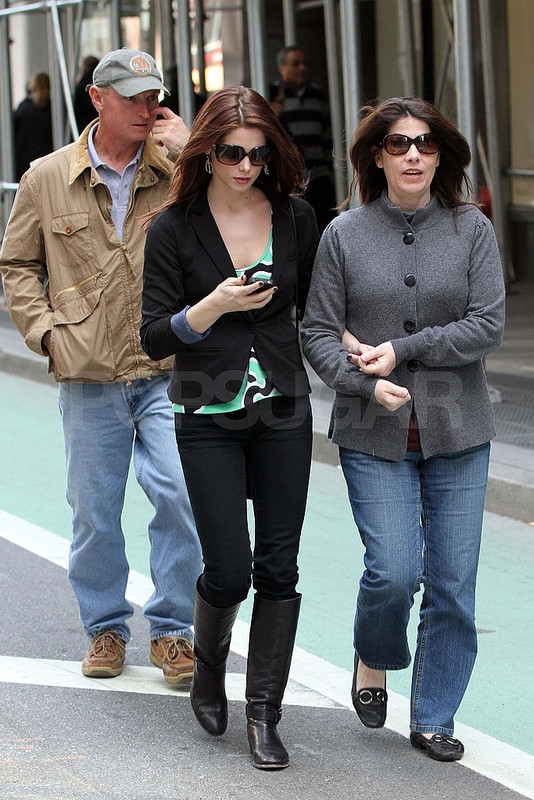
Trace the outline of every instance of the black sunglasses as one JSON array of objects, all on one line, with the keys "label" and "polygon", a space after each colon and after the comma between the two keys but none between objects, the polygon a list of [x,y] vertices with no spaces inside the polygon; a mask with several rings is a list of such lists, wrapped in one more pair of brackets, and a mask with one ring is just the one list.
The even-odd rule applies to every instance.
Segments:
[{"label": "black sunglasses", "polygon": [[384,148],[389,155],[405,155],[414,143],[419,153],[426,154],[434,154],[438,152],[441,146],[441,140],[435,135],[431,133],[422,134],[414,138],[404,135],[392,133],[385,136],[379,146]]},{"label": "black sunglasses", "polygon": [[235,165],[239,163],[247,156],[250,162],[253,166],[262,166],[268,163],[272,156],[271,149],[267,146],[254,147],[248,152],[241,146],[230,144],[220,143],[213,145],[216,158],[222,165]]}]

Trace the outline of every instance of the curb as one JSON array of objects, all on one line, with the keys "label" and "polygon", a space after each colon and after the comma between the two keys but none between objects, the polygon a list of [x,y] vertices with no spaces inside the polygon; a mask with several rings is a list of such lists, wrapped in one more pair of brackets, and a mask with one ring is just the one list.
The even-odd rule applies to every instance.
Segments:
[{"label": "curb", "polygon": [[53,375],[47,372],[47,364],[46,360],[37,356],[34,357],[30,351],[27,358],[0,346],[0,371],[53,386],[57,385]]}]

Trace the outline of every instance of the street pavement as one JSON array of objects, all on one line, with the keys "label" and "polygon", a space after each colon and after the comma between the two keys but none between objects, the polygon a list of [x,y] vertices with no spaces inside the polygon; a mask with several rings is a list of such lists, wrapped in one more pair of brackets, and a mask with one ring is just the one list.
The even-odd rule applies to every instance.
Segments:
[{"label": "street pavement", "polygon": [[297,800],[376,798],[461,800],[505,800],[534,796],[534,757],[461,724],[457,732],[469,750],[460,764],[438,764],[412,748],[407,739],[407,701],[393,693],[387,728],[377,732],[362,728],[349,704],[350,672],[336,666],[298,646],[279,730],[291,754],[291,768],[280,773],[262,773],[252,768],[247,751],[243,700],[247,623],[240,619],[235,626],[229,669],[230,720],[227,733],[218,740],[203,733],[194,720],[186,691],[168,689],[159,670],[149,665],[146,627],[138,609],[149,590],[149,579],[134,573],[128,595],[137,606],[132,622],[133,635],[123,676],[106,681],[83,678],[79,666],[86,644],[79,628],[75,603],[65,575],[69,541],[3,511],[1,518],[0,557],[3,601],[0,607],[0,679],[3,699],[0,720],[0,787],[4,798],[16,800],[113,800],[161,800],[186,796],[195,800],[237,798]]},{"label": "street pavement", "polygon": [[[148,660],[147,626],[139,609],[150,593],[146,528],[151,508],[133,480],[128,488],[124,521],[131,575],[128,594],[136,609],[124,675],[106,682],[82,677],[79,666],[87,647],[66,573],[70,527],[69,510],[64,498],[64,466],[56,387],[47,380],[42,360],[30,355],[0,312],[0,396],[2,420],[0,490],[0,683],[3,701],[0,716],[0,791],[7,800],[161,800],[184,797],[200,800],[235,798],[298,800],[378,798],[461,800],[503,800],[534,796],[534,731],[530,714],[534,705],[532,613],[532,576],[534,569],[532,494],[534,427],[531,423],[533,365],[531,313],[522,296],[516,302],[522,308],[508,324],[509,339],[487,364],[500,431],[493,447],[491,499],[485,518],[478,591],[479,656],[469,689],[457,717],[456,733],[466,746],[466,757],[458,764],[439,764],[411,747],[408,740],[409,671],[388,674],[390,701],[387,726],[378,732],[363,728],[350,705],[352,616],[363,551],[352,523],[342,477],[324,435],[328,399],[315,384],[316,450],[300,562],[303,609],[280,732],[292,758],[289,770],[271,774],[252,769],[247,749],[244,710],[244,674],[250,603],[244,603],[233,634],[229,673],[230,720],[227,733],[218,739],[203,733],[192,716],[187,691],[171,690]],[[413,643],[416,622],[415,615],[409,631]]]}]

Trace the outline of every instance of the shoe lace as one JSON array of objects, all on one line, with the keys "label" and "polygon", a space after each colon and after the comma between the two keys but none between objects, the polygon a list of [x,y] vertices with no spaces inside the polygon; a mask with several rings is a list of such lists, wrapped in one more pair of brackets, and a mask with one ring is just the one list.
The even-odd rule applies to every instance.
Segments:
[{"label": "shoe lace", "polygon": [[188,640],[182,637],[172,637],[166,647],[166,660],[171,663],[178,661],[182,653],[192,655],[192,649]]},{"label": "shoe lace", "polygon": [[92,649],[95,654],[101,654],[105,656],[109,653],[112,655],[118,655],[121,648],[116,634],[109,631],[105,631],[93,637],[92,644]]}]

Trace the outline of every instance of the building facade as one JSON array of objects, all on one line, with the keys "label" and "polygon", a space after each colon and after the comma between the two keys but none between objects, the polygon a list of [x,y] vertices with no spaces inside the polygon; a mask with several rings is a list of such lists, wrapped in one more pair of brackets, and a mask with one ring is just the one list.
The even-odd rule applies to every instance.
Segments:
[{"label": "building facade", "polygon": [[267,95],[269,83],[277,77],[276,53],[283,44],[297,44],[307,52],[313,80],[321,85],[329,99],[333,132],[337,199],[345,197],[351,179],[347,171],[347,151],[361,105],[375,98],[416,94],[434,102],[444,114],[454,120],[469,140],[473,154],[471,176],[477,196],[495,225],[508,281],[534,281],[534,78],[534,7],[530,0],[45,0],[26,4],[0,0],[0,101],[0,236],[17,186],[13,181],[14,169],[12,110],[24,97],[29,77],[40,70],[51,74],[54,145],[59,147],[77,135],[71,99],[81,62],[86,55],[100,56],[119,46],[137,47],[152,52],[165,74],[176,81],[180,113],[190,124],[196,107],[194,91],[204,94],[225,86],[244,83]]}]

